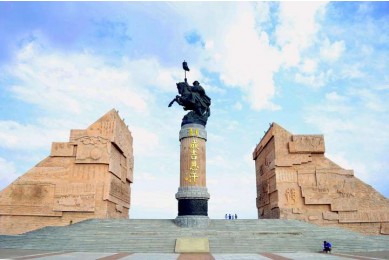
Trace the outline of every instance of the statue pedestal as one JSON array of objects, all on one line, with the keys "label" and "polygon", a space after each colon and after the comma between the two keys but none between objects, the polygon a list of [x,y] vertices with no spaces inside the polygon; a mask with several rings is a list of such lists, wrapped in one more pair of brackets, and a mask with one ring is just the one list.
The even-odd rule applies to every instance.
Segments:
[{"label": "statue pedestal", "polygon": [[207,134],[204,126],[199,124],[187,124],[182,126],[179,135],[179,139],[181,143],[180,156],[180,186],[176,194],[176,198],[178,201],[178,215],[175,220],[175,222],[178,226],[185,227],[195,227],[206,228],[210,222],[208,215],[208,200],[210,197],[206,187],[206,142]]}]

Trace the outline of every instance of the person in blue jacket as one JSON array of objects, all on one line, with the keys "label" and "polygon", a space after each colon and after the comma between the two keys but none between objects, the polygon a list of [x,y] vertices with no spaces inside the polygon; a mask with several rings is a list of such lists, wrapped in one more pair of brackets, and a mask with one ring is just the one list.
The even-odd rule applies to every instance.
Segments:
[{"label": "person in blue jacket", "polygon": [[323,252],[327,252],[325,253],[331,252],[331,248],[332,246],[330,242],[324,241],[323,244]]}]

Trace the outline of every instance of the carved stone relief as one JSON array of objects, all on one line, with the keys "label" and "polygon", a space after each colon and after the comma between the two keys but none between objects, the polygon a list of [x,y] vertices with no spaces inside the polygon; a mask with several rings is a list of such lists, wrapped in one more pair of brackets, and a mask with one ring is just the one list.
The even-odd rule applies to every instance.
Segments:
[{"label": "carved stone relief", "polygon": [[278,167],[276,170],[276,181],[279,183],[297,183],[297,177],[298,175],[296,170],[290,167]]},{"label": "carved stone relief", "polygon": [[325,152],[324,143],[324,137],[321,135],[292,135],[292,140],[289,144],[289,152],[292,153],[323,153]]},{"label": "carved stone relief", "polygon": [[257,205],[259,218],[290,218],[314,222],[318,224],[338,226],[370,234],[382,234],[389,233],[389,201],[372,188],[355,177],[353,170],[345,170],[324,156],[325,148],[323,135],[293,135],[278,125],[273,123],[253,152],[253,159],[255,160],[257,184]]},{"label": "carved stone relief", "polygon": [[114,145],[111,145],[110,150],[110,158],[109,171],[114,174],[119,178],[121,179],[122,178],[122,174],[121,163],[123,159],[124,156],[121,153]]},{"label": "carved stone relief", "polygon": [[77,139],[77,146],[76,163],[98,163],[109,164],[109,155],[108,150],[110,143],[107,139],[100,137],[88,136],[84,136]]},{"label": "carved stone relief", "polygon": [[[114,109],[113,109],[86,129],[82,130],[71,130],[69,143],[59,142],[53,143],[50,155],[0,193],[0,226],[1,234],[19,234],[48,225],[52,226],[94,218],[128,218],[130,205],[130,184],[133,179],[133,165],[132,142],[131,134]],[[21,216],[23,216],[23,225],[18,225]]]}]

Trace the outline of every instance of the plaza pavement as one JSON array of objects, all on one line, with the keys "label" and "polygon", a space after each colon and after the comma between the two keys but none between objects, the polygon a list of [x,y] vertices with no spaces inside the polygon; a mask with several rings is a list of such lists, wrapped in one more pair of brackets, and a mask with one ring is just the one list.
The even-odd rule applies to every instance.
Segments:
[{"label": "plaza pavement", "polygon": [[101,252],[74,252],[58,251],[36,250],[8,249],[0,249],[0,259],[34,259],[57,260],[96,260],[114,260],[118,259],[125,260],[270,260],[286,260],[290,259],[297,260],[327,260],[358,259],[362,260],[379,259],[389,259],[389,251],[360,252],[344,253],[338,253],[334,252],[330,254],[306,252],[273,253],[243,254],[229,254],[216,253],[218,254],[206,253],[180,254],[170,253],[141,253],[119,252],[115,253]]}]

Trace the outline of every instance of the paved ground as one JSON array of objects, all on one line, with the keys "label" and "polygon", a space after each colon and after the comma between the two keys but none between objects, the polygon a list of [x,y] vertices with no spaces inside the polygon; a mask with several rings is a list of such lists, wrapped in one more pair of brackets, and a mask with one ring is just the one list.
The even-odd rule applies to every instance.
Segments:
[{"label": "paved ground", "polygon": [[0,249],[0,259],[34,259],[57,260],[67,260],[71,259],[80,260],[114,260],[118,259],[127,260],[270,260],[286,260],[290,259],[295,260],[309,260],[324,259],[328,260],[355,259],[365,260],[374,259],[389,259],[389,251],[383,251],[354,253],[337,253],[335,252],[331,254],[317,253],[306,253],[302,252],[288,253],[273,253],[245,254],[180,254],[136,253],[123,252],[115,253],[80,252],[62,252],[35,250],[5,249]]}]

